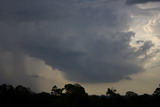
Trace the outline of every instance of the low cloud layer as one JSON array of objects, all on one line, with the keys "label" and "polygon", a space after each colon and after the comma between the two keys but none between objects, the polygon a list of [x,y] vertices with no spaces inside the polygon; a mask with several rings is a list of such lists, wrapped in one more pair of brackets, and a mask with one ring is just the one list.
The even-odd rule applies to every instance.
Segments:
[{"label": "low cloud layer", "polygon": [[63,72],[66,79],[79,82],[99,83],[106,82],[115,82],[119,81],[123,79],[129,79],[127,75],[133,74],[144,71],[144,67],[143,66],[144,62],[150,58],[148,52],[154,45],[151,41],[147,41],[143,43],[141,47],[137,48],[133,48],[130,44],[135,33],[130,31],[129,30],[131,19],[130,14],[126,8],[125,3],[121,3],[120,1],[88,0],[29,0],[1,0],[0,3],[0,30],[0,49],[2,53],[6,51],[12,53],[18,53],[16,57],[20,57],[19,54],[24,54],[30,56],[41,59],[54,69],[58,69]]}]

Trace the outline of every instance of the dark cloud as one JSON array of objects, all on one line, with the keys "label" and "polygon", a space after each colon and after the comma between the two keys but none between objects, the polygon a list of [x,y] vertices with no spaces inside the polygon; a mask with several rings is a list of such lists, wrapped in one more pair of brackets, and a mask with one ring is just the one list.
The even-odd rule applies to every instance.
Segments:
[{"label": "dark cloud", "polygon": [[135,4],[142,4],[150,2],[160,2],[160,0],[126,0],[126,3],[130,5]]},{"label": "dark cloud", "polygon": [[[61,70],[62,71],[64,71],[67,77],[72,80],[84,82],[111,82],[120,80],[130,74],[138,72],[143,70],[140,66],[136,64],[136,57],[138,56],[134,56],[134,49],[129,46],[130,41],[133,34],[132,32],[127,32],[129,33],[120,33],[116,35],[116,34],[109,39],[107,39],[104,37],[97,38],[97,40],[87,37],[87,35],[81,36],[80,38],[70,39],[64,40],[63,42],[59,41],[61,43],[54,43],[52,44],[57,46],[55,47],[41,46],[39,44],[31,43],[23,43],[26,45],[22,45],[24,49],[28,49],[27,50],[31,56],[37,57],[42,59],[46,61],[47,64],[52,66],[53,68],[57,68]],[[76,49],[76,45],[83,43],[83,50],[80,49]],[[74,42],[72,41],[73,39],[75,43],[74,44],[69,46],[64,43],[70,43]],[[75,47],[76,50],[71,49]],[[79,39],[84,39],[82,40]],[[88,40],[86,41],[83,40]],[[62,48],[59,47],[64,47]]]},{"label": "dark cloud", "polygon": [[[7,51],[13,53],[23,54],[38,58],[43,60],[52,67],[60,70],[64,73],[66,78],[73,81],[84,82],[96,83],[107,82],[115,82],[124,79],[129,79],[128,75],[143,71],[144,71],[142,61],[144,62],[148,57],[147,51],[153,46],[151,42],[145,42],[138,50],[132,47],[130,44],[131,41],[134,36],[134,32],[128,32],[131,20],[130,14],[124,5],[119,1],[115,1],[113,2],[101,0],[100,1],[92,0],[45,0],[47,1],[41,0],[4,0],[0,1],[0,2],[0,9],[1,13],[0,24],[0,42],[1,46],[0,48],[2,52]],[[147,57],[138,58],[145,55]]]},{"label": "dark cloud", "polygon": [[[20,0],[1,0],[0,3],[0,19],[3,20],[10,20],[27,21],[31,21],[48,20],[53,20],[60,19],[60,18],[69,16],[70,12],[70,7],[67,5],[70,4],[73,8],[74,6],[73,1],[75,0],[70,0],[66,1],[60,0],[59,1],[55,0],[45,0],[47,1],[39,0]],[[76,7],[75,8],[76,10]]]}]

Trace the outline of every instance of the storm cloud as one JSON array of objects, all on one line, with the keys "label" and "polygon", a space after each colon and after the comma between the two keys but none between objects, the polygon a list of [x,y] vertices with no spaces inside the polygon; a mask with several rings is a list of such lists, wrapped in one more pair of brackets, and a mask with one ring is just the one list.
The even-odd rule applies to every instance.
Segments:
[{"label": "storm cloud", "polygon": [[[0,52],[18,53],[18,55],[22,54],[41,59],[54,69],[58,69],[63,72],[66,79],[79,82],[99,83],[110,82],[115,82],[119,81],[123,79],[128,79],[129,75],[144,71],[143,63],[148,60],[149,56],[148,51],[155,45],[150,41],[145,41],[140,48],[135,48],[130,45],[131,42],[134,37],[135,33],[129,30],[131,19],[130,14],[126,8],[126,4],[119,1],[101,0],[97,1],[97,0],[49,0],[1,0],[0,3],[0,44]],[[14,71],[17,72],[18,70]]]},{"label": "storm cloud", "polygon": [[160,0],[126,0],[126,3],[130,5],[135,4],[142,4],[150,2],[160,2]]}]

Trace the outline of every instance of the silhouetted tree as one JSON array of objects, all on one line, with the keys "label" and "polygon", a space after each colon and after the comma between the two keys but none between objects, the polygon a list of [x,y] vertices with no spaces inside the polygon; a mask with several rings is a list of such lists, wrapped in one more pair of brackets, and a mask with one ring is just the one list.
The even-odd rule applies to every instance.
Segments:
[{"label": "silhouetted tree", "polygon": [[152,94],[154,95],[158,95],[159,97],[160,93],[160,84],[159,87],[155,89],[154,93]]},{"label": "silhouetted tree", "polygon": [[111,96],[119,96],[119,94],[115,92],[117,92],[117,90],[116,89],[112,89],[108,88],[106,93],[107,97],[108,95]]},{"label": "silhouetted tree", "polygon": [[65,92],[66,90],[65,94],[68,95],[82,96],[87,95],[84,88],[80,85],[76,83],[77,84],[67,84],[64,86]]},{"label": "silhouetted tree", "polygon": [[1,86],[0,84],[0,94],[13,94],[14,92],[14,87],[11,85],[6,84],[2,84]]},{"label": "silhouetted tree", "polygon": [[87,95],[84,88],[80,85],[76,83],[77,84],[67,84],[62,88],[57,88],[57,86],[53,86],[51,91],[51,95],[50,93],[43,92],[39,93],[34,93],[28,88],[18,85],[15,89],[13,86],[6,84],[0,85],[0,102],[1,106],[8,107],[14,106],[17,107],[86,107],[84,106],[91,107],[139,107],[158,107],[159,104],[160,106],[160,87],[156,88],[154,92],[154,96],[146,94],[142,95],[138,95],[135,93],[131,91],[127,91],[125,96],[120,96],[115,89],[110,89],[109,87],[106,93],[107,96],[103,95],[100,96],[96,95]]},{"label": "silhouetted tree", "polygon": [[58,89],[56,85],[52,87],[51,93],[52,95],[61,96],[63,93],[64,88],[60,89],[59,87]]},{"label": "silhouetted tree", "polygon": [[31,88],[27,88],[21,85],[18,85],[15,89],[15,93],[21,95],[28,95],[34,93],[29,89]]},{"label": "silhouetted tree", "polygon": [[138,94],[132,91],[127,91],[125,96],[130,97],[134,96],[138,96]]}]

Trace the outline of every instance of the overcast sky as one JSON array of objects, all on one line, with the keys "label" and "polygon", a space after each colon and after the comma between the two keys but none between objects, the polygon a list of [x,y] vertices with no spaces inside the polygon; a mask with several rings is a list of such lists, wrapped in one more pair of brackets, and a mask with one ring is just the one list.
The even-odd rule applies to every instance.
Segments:
[{"label": "overcast sky", "polygon": [[50,91],[52,86],[55,85],[61,87],[68,83],[74,83],[76,82],[82,84],[86,89],[89,94],[105,94],[107,88],[115,87],[118,92],[123,94],[127,91],[134,91],[140,94],[147,93],[153,93],[154,90],[160,82],[160,72],[158,71],[160,64],[160,57],[159,53],[160,49],[160,0],[0,0],[0,84],[5,83],[15,85],[19,84],[30,87],[33,91]]}]

